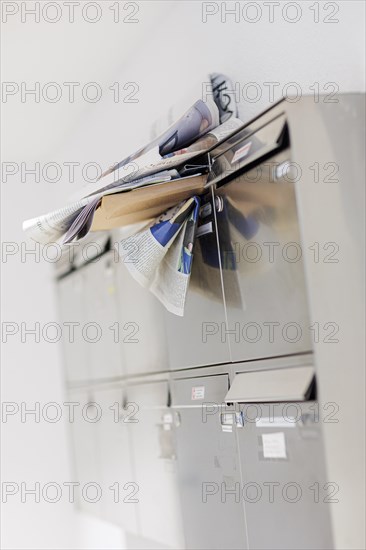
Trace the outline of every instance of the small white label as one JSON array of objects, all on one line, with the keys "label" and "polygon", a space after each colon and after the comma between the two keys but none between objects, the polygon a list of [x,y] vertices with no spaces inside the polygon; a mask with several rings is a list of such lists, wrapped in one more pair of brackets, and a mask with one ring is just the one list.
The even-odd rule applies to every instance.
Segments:
[{"label": "small white label", "polygon": [[296,418],[288,417],[289,418],[279,417],[261,417],[256,420],[256,427],[269,428],[267,427],[296,428]]},{"label": "small white label", "polygon": [[221,421],[222,431],[225,432],[231,432],[233,431],[234,419],[234,414],[232,413],[225,413],[221,414]]},{"label": "small white label", "polygon": [[170,424],[174,423],[173,422],[173,415],[170,413],[165,413],[163,416],[163,423]]},{"label": "small white label", "polygon": [[165,431],[169,431],[172,429],[173,419],[173,415],[170,413],[164,413],[163,416],[162,420],[163,422],[163,430]]},{"label": "small white label", "polygon": [[286,449],[285,435],[282,431],[277,433],[262,434],[263,454],[264,458],[287,458]]},{"label": "small white label", "polygon": [[197,400],[204,399],[205,393],[205,387],[203,386],[199,386],[197,387],[192,387],[191,398],[191,400]]},{"label": "small white label", "polygon": [[243,158],[246,157],[250,150],[252,143],[253,142],[249,142],[243,146],[236,151],[231,162],[231,164],[233,164]]}]

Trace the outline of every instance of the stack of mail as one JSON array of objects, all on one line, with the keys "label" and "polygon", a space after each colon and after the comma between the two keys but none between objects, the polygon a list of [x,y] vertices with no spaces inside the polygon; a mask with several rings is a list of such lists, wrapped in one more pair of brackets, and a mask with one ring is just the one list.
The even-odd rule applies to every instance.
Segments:
[{"label": "stack of mail", "polygon": [[[243,124],[237,117],[237,110],[227,91],[232,87],[225,76],[213,73],[210,77],[211,90],[204,99],[199,99],[170,127],[147,145],[104,172],[97,182],[83,188],[75,200],[64,207],[52,212],[24,222],[23,229],[30,238],[41,243],[60,241],[65,245],[81,239],[91,231],[107,230],[150,220],[148,227],[140,233],[121,242],[118,250],[124,260],[134,248],[133,261],[124,261],[132,274],[143,286],[149,287],[171,312],[183,315],[185,297],[191,268],[193,247],[199,212],[200,198],[207,190],[206,184],[210,166],[208,151],[239,128]],[[165,299],[169,288],[169,300]]]}]

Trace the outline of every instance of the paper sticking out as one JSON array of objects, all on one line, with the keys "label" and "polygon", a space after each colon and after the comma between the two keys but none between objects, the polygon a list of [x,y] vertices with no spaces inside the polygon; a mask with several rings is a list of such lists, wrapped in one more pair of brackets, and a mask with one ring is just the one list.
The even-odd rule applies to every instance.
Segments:
[{"label": "paper sticking out", "polygon": [[[241,127],[234,95],[230,93],[232,82],[224,75],[215,72],[208,79],[205,97],[199,97],[181,116],[159,135],[146,145],[105,171],[98,179],[75,193],[73,202],[62,208],[23,222],[23,229],[28,237],[39,243],[46,244],[61,241],[62,245],[70,245],[83,238],[91,231],[109,230],[146,221],[147,228],[119,242],[118,250],[130,273],[142,286],[146,287],[156,296],[169,312],[179,316],[184,315],[184,307],[192,268],[193,250],[197,230],[201,196],[208,192],[206,185],[211,166],[209,151]],[[200,232],[212,231],[212,223]],[[132,251],[133,262],[129,262]]]}]

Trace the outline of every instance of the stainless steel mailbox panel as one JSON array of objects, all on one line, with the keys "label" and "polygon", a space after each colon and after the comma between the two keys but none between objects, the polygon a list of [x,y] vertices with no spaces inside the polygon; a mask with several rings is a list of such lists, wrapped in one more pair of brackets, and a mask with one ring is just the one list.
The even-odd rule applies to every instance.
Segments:
[{"label": "stainless steel mailbox panel", "polygon": [[247,522],[248,543],[250,549],[326,549],[333,548],[330,520],[330,506],[335,506],[339,497],[337,484],[326,478],[320,427],[317,412],[317,404],[313,402],[304,403],[260,404],[241,405],[240,409],[243,416],[244,426],[236,428],[238,439],[242,474],[241,491]]},{"label": "stainless steel mailbox panel", "polygon": [[175,439],[174,418],[171,410],[168,406],[168,382],[155,382],[138,384],[128,387],[128,401],[130,406],[135,408],[135,412],[128,425],[131,434],[135,469],[135,477],[138,487],[137,497],[139,501],[140,535],[170,547],[179,549],[184,548],[184,544],[177,474],[177,459],[175,445]]},{"label": "stainless steel mailbox panel", "polygon": [[90,368],[87,355],[88,353],[87,346],[82,334],[82,328],[85,323],[85,315],[84,300],[85,288],[83,270],[72,273],[59,281],[57,286],[58,292],[60,316],[60,320],[62,328],[62,341],[66,379],[70,383],[90,380]]},{"label": "stainless steel mailbox panel", "polygon": [[[234,179],[217,190],[216,194],[222,199],[222,211],[217,213],[217,218],[228,325],[211,338],[212,343],[219,338],[230,342],[232,361],[244,360],[302,352],[311,350],[309,322],[302,249],[299,228],[294,185],[287,174],[286,161],[291,159],[287,150]],[[234,148],[240,151],[240,143]]]},{"label": "stainless steel mailbox panel", "polygon": [[90,364],[92,380],[104,379],[120,377],[122,372],[120,321],[120,313],[117,293],[116,274],[116,264],[113,251],[97,258],[82,269],[85,281],[85,290],[84,294],[87,325],[84,330],[84,337],[87,341],[88,355],[88,360]]},{"label": "stainless steel mailbox panel", "polygon": [[74,416],[74,420],[70,422],[71,440],[72,444],[74,473],[73,480],[79,484],[75,490],[75,502],[80,510],[99,517],[101,516],[101,505],[103,497],[103,491],[100,473],[99,451],[97,434],[98,430],[98,420],[94,422],[94,419],[98,419],[99,415],[98,407],[94,404],[95,400],[90,390],[87,389],[69,390],[69,401],[73,403]]},{"label": "stainless steel mailbox panel", "polygon": [[133,471],[131,442],[127,424],[129,411],[126,405],[122,388],[117,386],[112,386],[105,388],[99,388],[95,390],[94,395],[95,400],[102,412],[102,416],[97,425],[97,438],[100,467],[100,476],[103,493],[101,501],[101,517],[106,520],[121,526],[127,531],[133,533],[137,533],[137,508],[138,504],[133,496],[137,489]]},{"label": "stainless steel mailbox panel", "polygon": [[[168,369],[166,330],[164,322],[164,308],[154,295],[146,289],[141,287],[133,278],[121,260],[117,265],[117,279],[120,301],[120,331],[122,343],[124,370],[124,374],[132,376],[139,374],[163,371]],[[115,239],[123,237],[116,234]]]},{"label": "stainless steel mailbox panel", "polygon": [[[123,351],[126,373],[133,376],[139,373],[148,373],[207,365],[230,361],[229,348],[227,342],[216,341],[211,343],[208,335],[225,321],[225,312],[219,264],[217,237],[213,209],[201,221],[202,233],[195,241],[193,266],[186,300],[184,317],[179,317],[167,311],[164,307],[148,290],[141,287],[133,278],[123,263],[118,266],[121,303],[121,324],[129,329],[123,344]],[[114,241],[123,237],[123,230],[114,233]],[[210,192],[204,201],[210,203],[212,199]],[[128,256],[125,261],[129,261]]]},{"label": "stainless steel mailbox panel", "polygon": [[179,478],[186,544],[188,549],[235,549],[246,549],[245,520],[242,502],[236,502],[232,493],[240,482],[240,472],[234,425],[224,421],[221,407],[228,389],[228,375],[218,375],[177,380],[172,383],[172,394],[173,406],[176,412],[177,432],[177,445]]},{"label": "stainless steel mailbox panel", "polygon": [[216,333],[225,320],[225,312],[220,271],[216,229],[212,204],[211,191],[207,198],[208,203],[205,207],[211,208],[208,215],[201,219],[201,226],[199,230],[204,232],[196,238],[192,271],[185,307],[184,317],[179,317],[165,311],[165,320],[167,338],[169,369],[177,369],[216,364],[230,361],[230,356],[228,343],[211,337],[212,332]]}]

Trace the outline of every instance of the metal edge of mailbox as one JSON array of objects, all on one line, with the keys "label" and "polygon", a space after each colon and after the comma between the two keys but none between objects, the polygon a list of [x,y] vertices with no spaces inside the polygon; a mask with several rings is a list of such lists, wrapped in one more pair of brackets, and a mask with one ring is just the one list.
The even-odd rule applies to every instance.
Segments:
[{"label": "metal edge of mailbox", "polygon": [[225,397],[225,403],[267,402],[302,401],[307,399],[308,392],[312,385],[315,373],[314,366],[310,366],[295,367],[252,372],[240,373],[236,375],[230,388]]},{"label": "metal edge of mailbox", "polygon": [[142,404],[142,408],[148,408],[152,407],[165,408],[169,406],[170,392],[169,383],[167,379],[163,380],[162,379],[153,381],[141,380],[137,382],[128,383],[126,386],[127,401],[130,402],[131,396],[133,397],[137,394],[142,393],[147,387],[154,391],[145,392],[144,399],[144,403]]},{"label": "metal edge of mailbox", "polygon": [[[258,124],[246,126],[234,136],[230,136],[215,149],[210,152],[211,167],[206,187],[217,184],[227,178],[231,179],[233,175],[246,169],[266,158],[274,154],[278,149],[283,147],[283,141],[282,136],[286,127],[287,121],[286,113],[282,111],[277,112],[275,111],[270,119]],[[250,146],[254,144],[253,150],[249,155],[249,150],[242,160],[239,158],[235,162],[235,153],[239,147],[246,145]],[[224,160],[224,166],[217,167],[217,162],[220,158]],[[227,157],[233,151],[233,158],[229,161]]]},{"label": "metal edge of mailbox", "polygon": [[[216,374],[205,376],[201,373],[196,372],[194,375],[172,381],[172,408],[195,408],[215,404],[220,405],[224,403],[225,394],[229,385],[229,373]],[[194,394],[196,389],[196,396]]]},{"label": "metal edge of mailbox", "polygon": [[259,130],[271,122],[280,115],[285,113],[286,98],[281,98],[280,100],[252,118],[244,122],[239,128],[219,142],[213,145],[208,151],[211,158],[213,160],[250,135],[255,134]]}]

